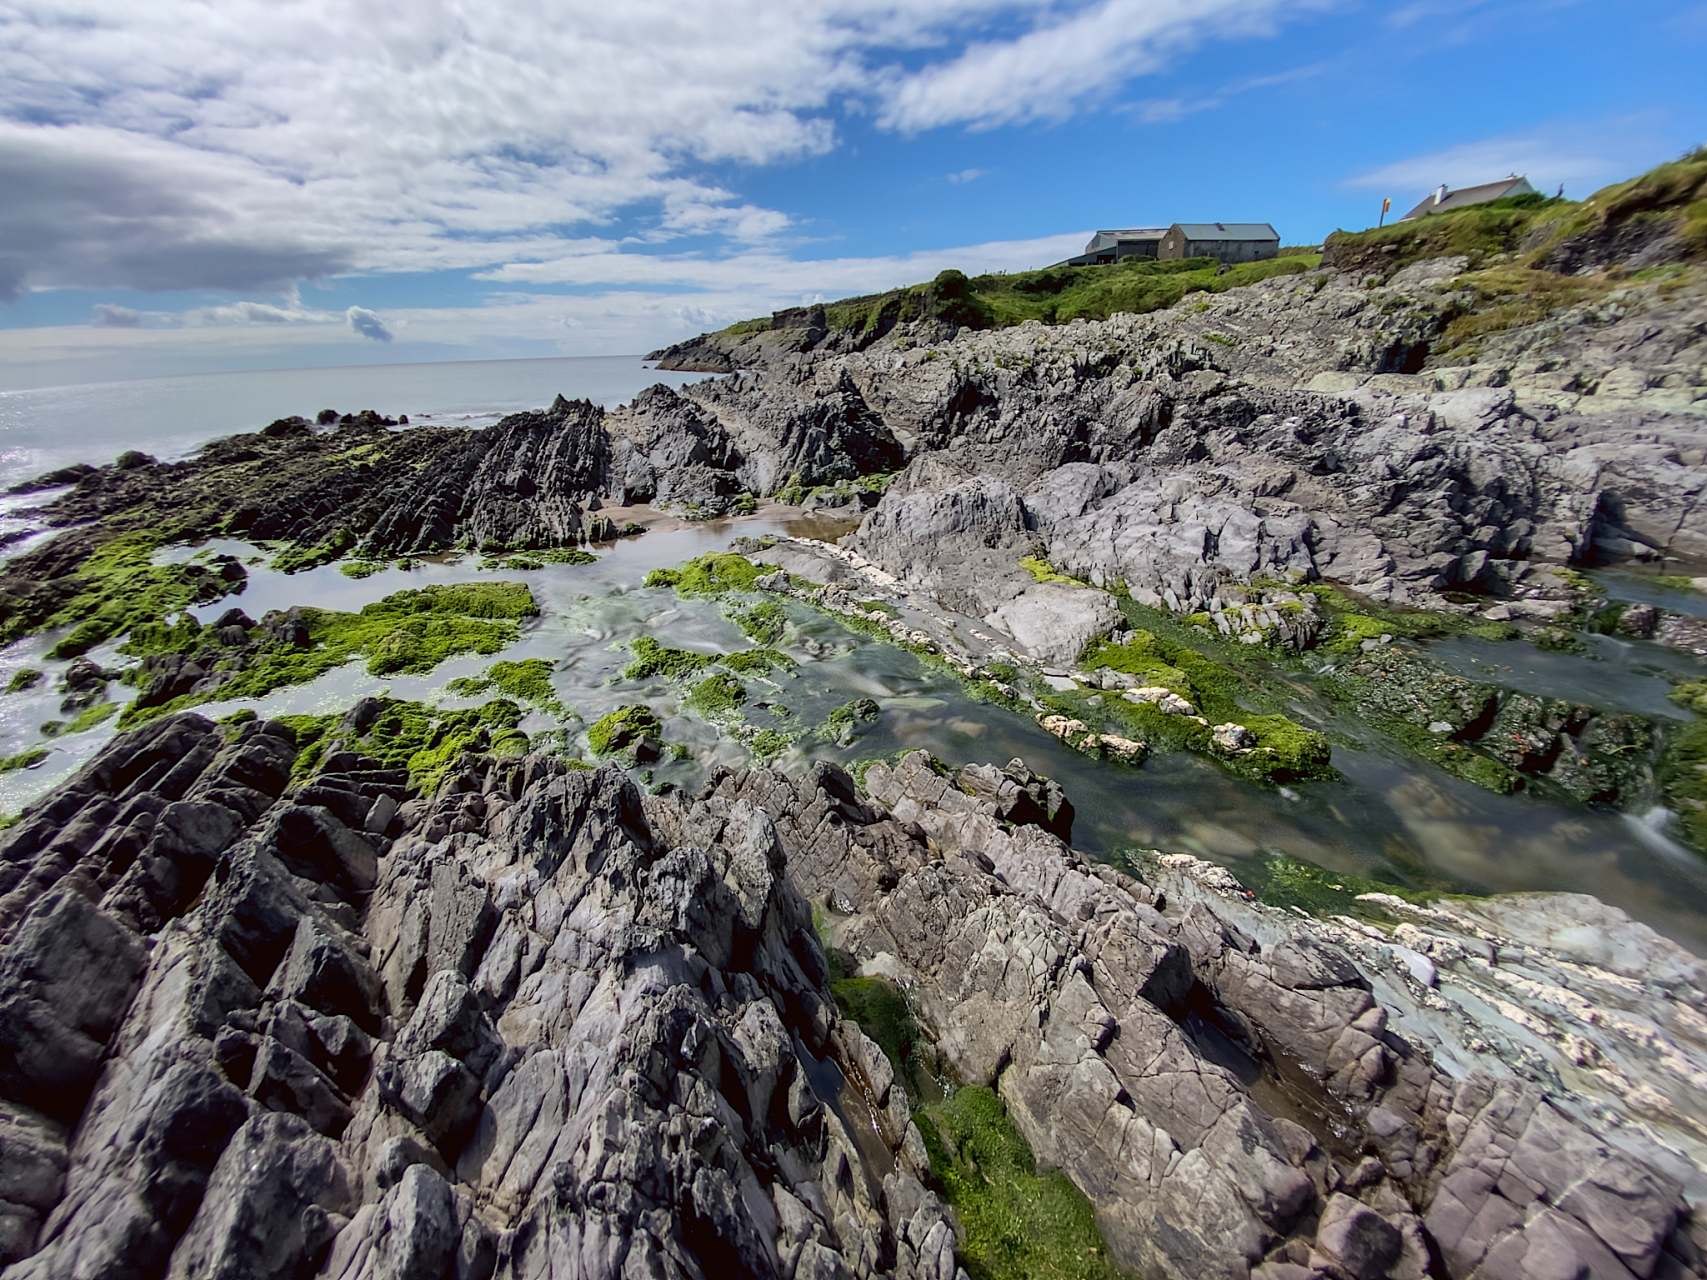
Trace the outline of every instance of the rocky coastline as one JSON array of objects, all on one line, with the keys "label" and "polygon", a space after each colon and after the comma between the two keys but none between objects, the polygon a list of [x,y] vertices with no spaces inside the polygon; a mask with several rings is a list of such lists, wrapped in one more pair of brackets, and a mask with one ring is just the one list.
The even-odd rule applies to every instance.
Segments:
[{"label": "rocky coastline", "polygon": [[[0,946],[0,1218],[8,1276],[958,1276],[965,1269],[945,1149],[920,1082],[992,1087],[1040,1164],[1061,1169],[1090,1204],[1113,1263],[1149,1277],[1689,1276],[1706,1274],[1698,1204],[1707,1146],[1702,962],[1593,900],[1549,896],[1426,905],[1375,894],[1354,917],[1320,920],[1254,903],[1225,870],[1176,854],[1114,868],[1072,851],[1070,798],[1017,762],[947,771],[920,752],[854,779],[827,763],[796,779],[765,769],[717,772],[697,794],[645,795],[619,768],[569,769],[555,756],[466,756],[430,796],[361,751],[369,709],[355,708],[304,772],[290,726],[261,720],[223,727],[186,712],[128,732],[0,839],[6,886]],[[906,1010],[914,1041],[899,1062],[839,1008],[834,973],[881,985]]]},{"label": "rocky coastline", "polygon": [[[1702,960],[1611,906],[1579,893],[1460,897],[1303,869],[1292,896],[1258,895],[1226,869],[1180,852],[1075,850],[1072,790],[1016,760],[950,766],[920,750],[844,767],[765,768],[792,740],[848,738],[881,711],[863,696],[788,729],[789,708],[756,691],[790,670],[788,608],[828,615],[854,635],[903,649],[1116,771],[1179,752],[1269,792],[1337,778],[1336,751],[1373,741],[1489,791],[1636,817],[1707,854],[1707,625],[1700,610],[1616,598],[1587,571],[1642,565],[1676,598],[1707,585],[1707,299],[1698,246],[1664,219],[1614,199],[1567,235],[1464,248],[1426,228],[1334,240],[1321,262],[1108,319],[972,328],[873,298],[861,329],[810,308],[654,354],[725,375],[608,410],[567,398],[480,431],[403,425],[372,412],[281,420],[167,463],[137,452],[20,485],[39,529],[0,565],[0,641],[37,643],[58,664],[56,734],[120,730],[88,763],[0,827],[0,1275],[7,1277],[873,1277],[969,1280],[1037,1274],[1250,1280],[1707,1280],[1707,979]],[[581,565],[659,515],[692,522],[749,514],[761,503],[844,518],[839,542],[770,533],[650,574],[646,585],[711,602],[756,648],[708,653],[632,637],[610,682],[633,697],[584,726],[552,688],[553,659],[525,655],[453,681],[462,710],[379,696],[311,715],[199,715],[359,664],[371,676],[430,674],[450,657],[506,653],[548,603],[522,581],[429,582],[348,609],[235,607],[254,571],[373,573],[478,556],[481,574]],[[1605,642],[1668,655],[1671,716],[1595,697],[1544,696],[1440,656],[1451,640],[1572,656]],[[678,748],[641,695],[649,681],[745,753],[686,787],[655,783],[648,767]],[[2,696],[28,696],[44,673],[25,669]],[[246,550],[178,555],[218,537]]]}]

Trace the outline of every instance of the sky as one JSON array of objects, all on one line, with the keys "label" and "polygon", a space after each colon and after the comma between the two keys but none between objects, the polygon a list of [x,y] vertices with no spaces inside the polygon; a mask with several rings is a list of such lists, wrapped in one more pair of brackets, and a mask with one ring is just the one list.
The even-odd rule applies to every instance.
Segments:
[{"label": "sky", "polygon": [[1688,0],[820,0],[40,0],[0,0],[0,387],[42,386],[205,371],[548,356],[636,354],[772,309],[926,280],[948,266],[971,272],[1036,268],[1077,252],[1094,229],[1201,221],[1270,221],[1288,245],[1374,224],[1384,197],[1402,212],[1431,189],[1523,173],[1539,188],[1579,197],[1707,142],[1707,2]]}]

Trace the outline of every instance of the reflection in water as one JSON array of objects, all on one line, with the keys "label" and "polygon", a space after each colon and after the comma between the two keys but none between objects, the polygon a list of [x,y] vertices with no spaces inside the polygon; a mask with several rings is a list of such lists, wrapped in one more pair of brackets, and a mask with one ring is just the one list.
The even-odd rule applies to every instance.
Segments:
[{"label": "reflection in water", "polygon": [[[791,631],[784,643],[800,666],[765,680],[747,676],[749,723],[802,735],[777,764],[796,773],[820,757],[848,763],[921,747],[954,764],[1023,758],[1034,770],[1060,779],[1077,809],[1073,843],[1092,855],[1111,857],[1134,846],[1186,851],[1238,868],[1265,850],[1279,850],[1335,870],[1416,885],[1482,890],[1568,890],[1597,894],[1698,951],[1707,951],[1707,864],[1634,819],[1521,796],[1499,797],[1396,753],[1369,732],[1356,733],[1364,748],[1335,747],[1340,779],[1275,791],[1243,783],[1203,759],[1159,755],[1137,770],[1088,758],[1043,732],[1029,717],[973,701],[957,679],[897,648],[864,640],[806,605],[787,603]],[[647,633],[678,647],[716,654],[750,646],[714,600],[679,599],[669,590],[642,586],[648,570],[723,547],[735,536],[784,531],[780,519],[762,518],[660,528],[608,548],[595,564],[507,573],[530,584],[543,612],[504,658],[549,658],[558,697],[578,714],[575,731],[624,703],[645,700],[660,714],[668,741],[688,751],[653,767],[650,784],[697,787],[714,763],[743,764],[747,753],[738,741],[679,709],[680,690],[664,682],[623,682],[627,639]],[[404,587],[493,577],[468,558],[351,580],[332,565],[289,577],[255,566],[242,596],[194,611],[206,622],[237,603],[253,616],[301,602],[350,610]],[[263,714],[338,710],[368,692],[470,705],[442,694],[449,680],[483,670],[491,660],[471,657],[450,660],[425,677],[370,677],[358,663],[250,705]],[[60,714],[54,683],[66,664],[42,659],[54,638],[37,636],[0,652],[0,685],[25,664],[51,671],[33,693],[0,696],[0,752],[9,754],[41,739],[35,726]],[[13,812],[76,768],[112,736],[111,726],[50,743],[54,753],[40,770],[0,775],[0,811]],[[1563,681],[1618,671],[1619,681],[1582,689],[1617,688],[1632,707],[1664,694],[1665,681],[1631,667],[1572,658],[1576,669],[1544,655],[1533,667]],[[882,713],[846,748],[808,735],[832,708],[856,697],[877,700]],[[1299,713],[1357,732],[1330,712],[1301,680]],[[109,645],[92,656],[109,666],[121,665]],[[223,543],[215,549],[247,557],[253,548]],[[523,724],[530,732],[552,725],[542,714]],[[237,704],[214,704],[205,713],[227,715]],[[1520,649],[1495,647],[1513,667]],[[787,710],[781,716],[756,705],[762,700]]]}]

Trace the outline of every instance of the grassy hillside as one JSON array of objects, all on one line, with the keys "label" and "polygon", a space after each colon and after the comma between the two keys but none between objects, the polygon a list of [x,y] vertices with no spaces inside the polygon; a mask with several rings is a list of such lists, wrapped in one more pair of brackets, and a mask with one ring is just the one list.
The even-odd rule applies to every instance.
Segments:
[{"label": "grassy hillside", "polygon": [[874,338],[903,322],[934,317],[970,328],[1000,328],[1033,319],[1052,325],[1080,318],[1096,320],[1121,312],[1147,312],[1169,307],[1191,292],[1219,292],[1278,275],[1303,273],[1319,264],[1318,255],[1299,255],[1221,269],[1211,257],[1165,262],[1134,260],[1112,265],[1046,268],[1028,272],[987,274],[969,278],[955,269],[942,272],[931,282],[828,304],[820,308],[802,308],[737,323],[722,332],[734,336],[780,327],[808,327],[819,321],[829,328]]},{"label": "grassy hillside", "polygon": [[1671,262],[1707,254],[1707,147],[1630,180],[1604,188],[1582,202],[1531,194],[1511,197],[1370,230],[1333,233],[1324,246],[1324,265],[1337,270],[1391,269],[1429,258],[1464,255],[1472,271],[1505,264],[1568,273],[1608,268],[1656,245],[1659,256]]},{"label": "grassy hillside", "polygon": [[1478,296],[1447,332],[1444,350],[1467,357],[1487,333],[1534,320],[1613,287],[1627,270],[1679,272],[1679,264],[1707,256],[1707,147],[1577,202],[1530,193],[1362,232],[1335,232],[1318,254],[1294,247],[1277,259],[1222,268],[1211,258],[1164,262],[1134,259],[1118,264],[967,276],[956,270],[943,271],[931,282],[747,320],[705,337],[651,354],[653,358],[710,357],[709,362],[664,365],[717,371],[732,368],[716,337],[739,338],[772,330],[806,331],[820,329],[853,335],[862,347],[905,322],[933,318],[976,329],[1002,328],[1034,319],[1048,325],[1165,309],[1193,292],[1214,293],[1321,266],[1344,272],[1366,271],[1385,278],[1401,267],[1420,260],[1461,255],[1468,259],[1466,283]]}]

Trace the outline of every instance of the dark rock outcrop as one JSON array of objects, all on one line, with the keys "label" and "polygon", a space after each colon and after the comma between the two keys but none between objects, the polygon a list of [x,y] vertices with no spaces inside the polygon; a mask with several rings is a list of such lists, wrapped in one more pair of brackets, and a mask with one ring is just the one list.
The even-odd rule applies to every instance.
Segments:
[{"label": "dark rock outcrop", "polygon": [[[1018,762],[946,775],[921,753],[871,769],[865,790],[828,762],[795,779],[767,770],[715,774],[699,795],[644,796],[619,769],[572,769],[552,757],[471,758],[430,798],[348,749],[293,784],[290,731],[264,721],[227,729],[186,714],[122,736],[5,837],[13,913],[0,956],[0,1235],[8,1276],[885,1276],[955,1277],[953,1218],[937,1197],[905,1082],[871,1038],[838,1013],[807,895],[824,907],[839,964],[903,984],[939,1073],[996,1087],[1041,1163],[1060,1168],[1089,1197],[1115,1256],[1155,1277],[1492,1277],[1546,1274],[1563,1257],[1594,1278],[1703,1276],[1688,1128],[1593,1131],[1542,1060],[1504,1051],[1482,1003],[1444,1004],[1446,965],[1527,1005],[1531,1033],[1587,997],[1624,1002],[1617,1019],[1546,1033],[1632,1082],[1619,1106],[1638,1108],[1676,1079],[1628,1048],[1701,977],[1701,963],[1600,912],[1593,926],[1617,954],[1558,961],[1541,982],[1521,968],[1583,933],[1575,900],[1536,918],[1494,899],[1484,925],[1517,931],[1524,949],[1477,970],[1489,932],[1468,918],[1429,908],[1383,941],[1252,905],[1223,871],[1173,857],[1141,880],[1073,853],[1068,799]],[[1625,993],[1596,964],[1633,964],[1674,995]],[[1681,1062],[1707,1060],[1679,1020]]]}]

